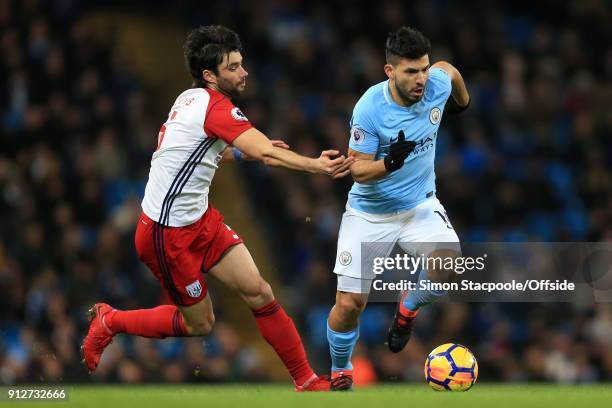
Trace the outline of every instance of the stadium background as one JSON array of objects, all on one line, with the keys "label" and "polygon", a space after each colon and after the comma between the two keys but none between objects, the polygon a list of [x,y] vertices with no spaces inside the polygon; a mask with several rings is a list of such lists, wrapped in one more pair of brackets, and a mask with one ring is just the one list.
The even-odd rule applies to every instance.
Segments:
[{"label": "stadium background", "polygon": [[[387,32],[407,23],[421,29],[433,42],[432,60],[448,59],[461,70],[473,99],[469,111],[457,118],[444,118],[437,147],[438,194],[463,241],[607,241],[612,239],[612,51],[612,9],[607,1],[418,1],[414,2],[292,1],[158,2],[0,0],[0,381],[4,384],[31,382],[213,382],[289,380],[278,360],[256,332],[248,309],[221,288],[211,283],[218,324],[210,338],[151,340],[120,336],[106,352],[100,369],[91,377],[79,362],[79,344],[87,325],[85,311],[90,304],[103,299],[120,308],[152,307],[162,301],[157,283],[137,259],[133,247],[133,231],[158,130],[175,96],[190,84],[180,50],[187,30],[198,24],[223,23],[241,35],[249,78],[246,94],[237,103],[253,123],[272,137],[285,139],[298,153],[314,156],[323,148],[346,149],[350,113],[355,102],[367,87],[383,79],[383,45]],[[362,319],[361,341],[355,352],[361,383],[398,380],[421,381],[423,359],[433,346],[451,340],[465,344],[475,352],[485,381],[543,381],[580,383],[612,380],[612,309],[610,304],[440,304],[424,309],[413,342],[401,355],[391,355],[382,343],[393,312],[392,305],[371,304]],[[297,323],[314,366],[324,373],[329,365],[323,324],[335,292],[333,268],[337,228],[351,179],[336,181],[247,164],[227,163],[216,174],[212,200],[233,227],[243,235],[262,272]]]}]

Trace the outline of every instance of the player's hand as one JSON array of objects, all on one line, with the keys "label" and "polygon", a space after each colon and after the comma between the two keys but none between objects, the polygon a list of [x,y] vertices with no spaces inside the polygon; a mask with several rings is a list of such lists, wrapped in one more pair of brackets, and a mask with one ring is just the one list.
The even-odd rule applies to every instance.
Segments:
[{"label": "player's hand", "polygon": [[326,174],[334,178],[338,178],[343,177],[348,174],[348,167],[354,162],[354,158],[351,157],[347,158],[343,155],[335,158],[340,152],[336,150],[327,150],[322,152],[320,156],[317,160],[317,164],[318,172]]},{"label": "player's hand", "polygon": [[[281,148],[284,149],[289,149],[289,145],[283,141],[281,140],[270,140],[271,144],[275,147]],[[257,160],[249,156],[241,151],[241,159],[244,160],[248,160],[250,161]]]},{"label": "player's hand", "polygon": [[348,156],[345,160],[342,166],[338,167],[331,175],[333,179],[338,179],[342,178],[346,176],[350,173],[350,166],[355,162],[355,158],[352,156]]},{"label": "player's hand", "polygon": [[398,134],[398,140],[390,145],[390,150],[388,155],[384,159],[384,165],[387,171],[390,172],[397,170],[403,166],[405,160],[408,156],[416,147],[416,142],[410,141],[405,140],[405,134],[401,129]]}]

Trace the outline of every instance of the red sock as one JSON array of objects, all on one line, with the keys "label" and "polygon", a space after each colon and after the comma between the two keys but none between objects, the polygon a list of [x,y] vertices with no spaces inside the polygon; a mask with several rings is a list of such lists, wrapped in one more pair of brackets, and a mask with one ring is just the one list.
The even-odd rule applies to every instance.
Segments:
[{"label": "red sock", "polygon": [[404,305],[404,301],[406,294],[407,296],[408,290],[402,294],[401,299],[399,303],[399,308],[398,325],[401,327],[405,326],[411,323],[412,319],[414,319],[418,314],[418,310],[414,311],[407,309]]},{"label": "red sock", "polygon": [[105,319],[109,329],[116,333],[124,333],[146,337],[158,338],[173,337],[182,337],[187,335],[187,331],[181,314],[177,307],[173,305],[162,305],[155,308],[123,311],[119,310],[109,313],[109,319]]},{"label": "red sock", "polygon": [[274,300],[269,304],[260,308],[253,310],[257,326],[263,336],[274,349],[281,359],[289,371],[296,385],[301,385],[311,378],[314,373],[310,366],[300,337],[292,320],[287,315],[281,306]]}]

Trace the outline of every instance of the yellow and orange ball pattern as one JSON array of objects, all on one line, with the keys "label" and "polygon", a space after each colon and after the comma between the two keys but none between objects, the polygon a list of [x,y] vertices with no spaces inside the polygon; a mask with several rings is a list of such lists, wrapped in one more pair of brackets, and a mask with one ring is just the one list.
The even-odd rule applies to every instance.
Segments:
[{"label": "yellow and orange ball pattern", "polygon": [[427,383],[435,390],[440,391],[467,391],[473,386],[477,379],[478,375],[478,365],[474,356],[468,348],[459,344],[450,343],[446,343],[435,348],[428,356],[425,363],[424,372]]}]

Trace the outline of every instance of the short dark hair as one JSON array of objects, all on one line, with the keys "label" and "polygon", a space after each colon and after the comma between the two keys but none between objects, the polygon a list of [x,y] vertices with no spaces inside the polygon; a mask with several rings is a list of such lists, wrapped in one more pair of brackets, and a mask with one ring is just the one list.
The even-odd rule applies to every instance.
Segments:
[{"label": "short dark hair", "polygon": [[207,85],[202,76],[202,70],[209,70],[218,75],[218,65],[222,62],[224,57],[231,52],[236,51],[240,52],[242,49],[242,45],[238,35],[233,31],[223,26],[217,25],[211,25],[207,26],[200,26],[192,30],[188,35],[185,43],[183,47],[186,65],[190,73],[194,80],[194,85],[203,87]]},{"label": "short dark hair", "polygon": [[398,58],[415,59],[421,58],[425,55],[430,53],[431,49],[430,41],[419,31],[410,27],[405,27],[405,26],[394,32],[389,34],[386,41],[386,47],[385,51],[387,63],[392,64],[396,63]]}]

